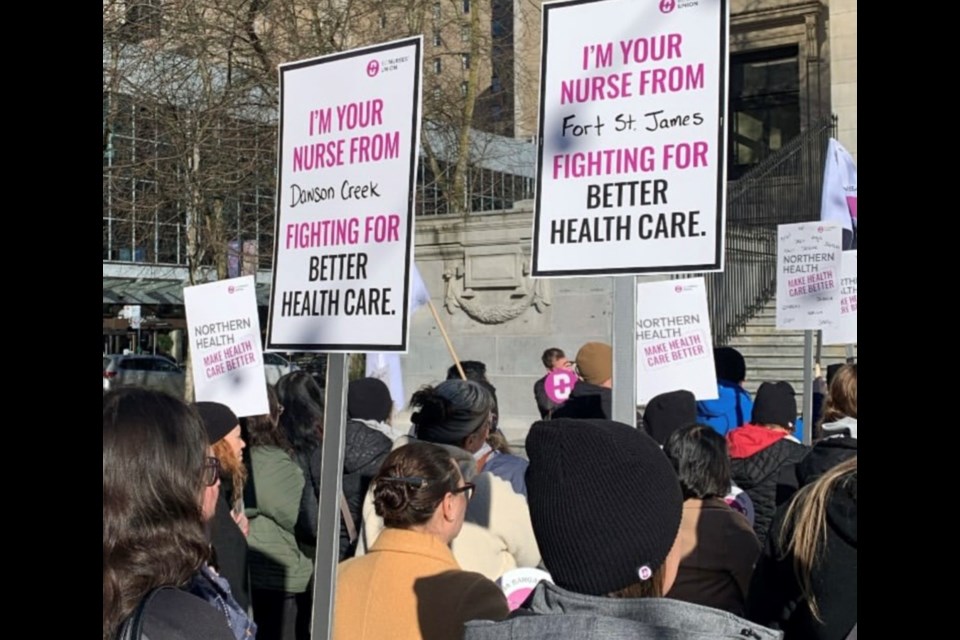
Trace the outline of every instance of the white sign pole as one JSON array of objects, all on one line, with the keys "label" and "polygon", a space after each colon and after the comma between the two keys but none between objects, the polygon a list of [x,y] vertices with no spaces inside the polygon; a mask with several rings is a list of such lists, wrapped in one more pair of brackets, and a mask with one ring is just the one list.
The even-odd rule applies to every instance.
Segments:
[{"label": "white sign pole", "polygon": [[320,496],[318,508],[318,525],[314,583],[312,629],[311,638],[315,640],[326,639],[332,637],[337,568],[339,557],[340,523],[341,519],[339,508],[342,489],[342,474],[344,455],[344,437],[348,381],[346,354],[333,353],[328,359],[324,438],[321,456]]},{"label": "white sign pole", "polygon": [[538,172],[531,269],[536,277],[722,271],[724,238],[728,32],[728,0],[694,2],[615,0],[585,0],[543,4]]},{"label": "white sign pole", "polygon": [[636,426],[636,412],[637,408],[635,375],[636,349],[635,327],[636,317],[636,277],[630,276],[613,277],[614,294],[613,307],[613,338],[612,342],[613,358],[612,419],[631,426]]}]

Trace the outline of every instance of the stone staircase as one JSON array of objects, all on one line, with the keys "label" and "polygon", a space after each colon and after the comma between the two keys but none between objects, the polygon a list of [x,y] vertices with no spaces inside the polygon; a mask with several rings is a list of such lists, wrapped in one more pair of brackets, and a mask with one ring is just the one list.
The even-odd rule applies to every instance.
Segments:
[{"label": "stone staircase", "polygon": [[[778,331],[775,326],[775,304],[770,300],[746,325],[735,337],[729,340],[727,345],[735,348],[743,354],[747,365],[747,379],[744,387],[754,396],[761,382],[785,380],[790,383],[797,392],[798,407],[802,407],[803,377],[803,353],[804,331]],[[846,348],[842,346],[823,346],[821,353],[822,374],[826,376],[826,367],[830,364],[846,362]],[[857,356],[856,346],[852,355]]]}]

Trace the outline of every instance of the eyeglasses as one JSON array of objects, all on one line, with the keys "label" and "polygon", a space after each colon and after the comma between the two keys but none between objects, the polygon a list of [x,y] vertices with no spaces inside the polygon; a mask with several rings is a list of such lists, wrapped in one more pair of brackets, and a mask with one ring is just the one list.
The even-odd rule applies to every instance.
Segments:
[{"label": "eyeglasses", "polygon": [[463,493],[468,501],[472,500],[476,487],[475,483],[465,483],[464,485],[455,489],[450,492],[454,494]]},{"label": "eyeglasses", "polygon": [[219,478],[220,464],[219,460],[215,457],[208,457],[210,456],[204,458],[202,478],[204,486],[214,486]]}]

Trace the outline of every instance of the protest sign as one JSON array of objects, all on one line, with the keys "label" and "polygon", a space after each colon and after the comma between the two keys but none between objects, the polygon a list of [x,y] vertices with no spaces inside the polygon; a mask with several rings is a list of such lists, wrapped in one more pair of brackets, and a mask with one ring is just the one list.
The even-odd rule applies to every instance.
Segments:
[{"label": "protest sign", "polygon": [[420,119],[421,36],[410,39],[284,65],[280,69],[281,108],[275,257],[270,307],[268,349],[311,351],[405,351],[407,346],[409,273],[412,260],[413,191],[419,145]]},{"label": "protest sign", "polygon": [[662,393],[683,389],[691,391],[698,400],[714,399],[718,397],[705,285],[704,278],[689,279],[642,283],[637,284],[637,404],[644,404],[653,397]]},{"label": "protest sign", "polygon": [[707,2],[610,0],[577,0],[543,4],[538,170],[532,256],[534,277],[722,270],[725,197],[725,176],[728,4],[725,0]]},{"label": "protest sign", "polygon": [[814,330],[831,328],[836,324],[839,314],[839,288],[840,284],[842,232],[840,224],[824,222],[778,225],[776,311],[776,325],[777,329],[800,330]]},{"label": "protest sign", "polygon": [[248,276],[184,288],[184,300],[191,351],[191,360],[196,401],[218,402],[230,407],[237,416],[260,415],[269,413],[254,277]]},{"label": "protest sign", "polygon": [[841,269],[839,314],[836,324],[832,327],[825,328],[823,332],[823,344],[857,344],[857,261],[858,251],[843,251]]}]

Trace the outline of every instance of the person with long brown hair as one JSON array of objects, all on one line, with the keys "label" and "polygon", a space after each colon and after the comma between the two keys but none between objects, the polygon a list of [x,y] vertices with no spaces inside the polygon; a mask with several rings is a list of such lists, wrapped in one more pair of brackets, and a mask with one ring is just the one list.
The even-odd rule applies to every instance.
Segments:
[{"label": "person with long brown hair", "polygon": [[214,555],[211,564],[223,578],[227,580],[235,600],[245,611],[249,606],[249,573],[247,563],[248,548],[246,538],[250,526],[243,512],[243,491],[247,476],[247,470],[242,458],[242,452],[245,447],[238,418],[228,406],[214,402],[197,402],[195,406],[203,422],[212,445],[213,455],[218,459],[220,471],[220,491],[215,513],[208,525]]},{"label": "person with long brown hair", "polygon": [[797,469],[797,475],[801,485],[805,485],[814,481],[827,471],[841,462],[857,455],[857,363],[842,365],[832,376],[824,408],[824,415],[817,431],[820,437],[808,455],[802,460]]},{"label": "person with long brown hair", "polygon": [[801,489],[788,504],[779,511],[753,576],[748,603],[748,616],[759,623],[783,630],[787,639],[840,640],[845,639],[857,623],[857,458],[853,457],[832,468],[812,484]]},{"label": "person with long brown hair", "polygon": [[219,482],[217,461],[206,455],[207,439],[198,415],[179,400],[162,393],[135,388],[121,388],[103,396],[103,640],[115,638],[139,624],[141,633],[152,638],[176,637],[215,640],[233,639],[223,615],[204,601],[180,589],[204,565],[210,551],[202,523],[202,505],[210,499]]},{"label": "person with long brown hair", "polygon": [[337,585],[334,639],[387,639],[442,640],[462,637],[464,622],[475,619],[501,620],[509,613],[505,597],[495,584],[480,574],[461,570],[449,547],[460,532],[474,485],[465,481],[459,468],[446,449],[429,443],[415,442],[396,449],[388,455],[373,482],[374,505],[385,526],[367,555],[347,560],[339,566]]}]

